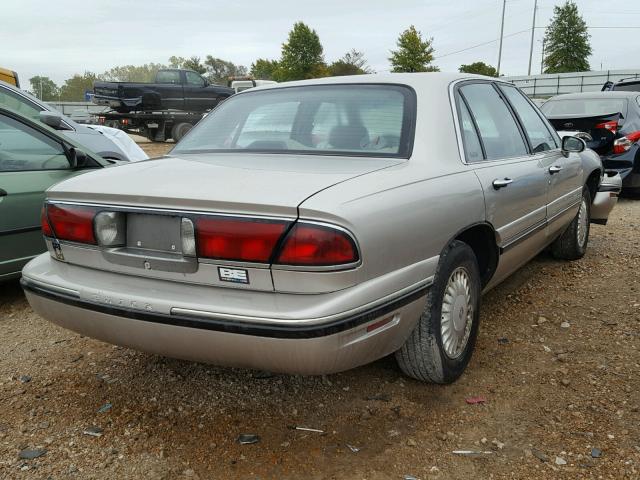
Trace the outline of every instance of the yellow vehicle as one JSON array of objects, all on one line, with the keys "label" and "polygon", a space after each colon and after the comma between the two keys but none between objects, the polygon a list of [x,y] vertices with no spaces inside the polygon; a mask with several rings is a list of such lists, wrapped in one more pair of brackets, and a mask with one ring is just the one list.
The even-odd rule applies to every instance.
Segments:
[{"label": "yellow vehicle", "polygon": [[15,71],[8,70],[0,67],[0,80],[15,86],[19,88],[20,87],[18,75]]}]

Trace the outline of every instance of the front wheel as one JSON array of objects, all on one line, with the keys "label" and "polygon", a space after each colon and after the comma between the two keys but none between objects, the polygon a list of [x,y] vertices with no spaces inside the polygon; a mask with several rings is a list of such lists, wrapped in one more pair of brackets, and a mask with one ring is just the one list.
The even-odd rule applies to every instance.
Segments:
[{"label": "front wheel", "polygon": [[583,191],[582,197],[578,211],[576,215],[565,231],[552,243],[551,250],[553,256],[559,259],[572,260],[576,260],[581,258],[585,255],[588,242],[590,227],[590,213],[591,199],[589,190],[585,187]]},{"label": "front wheel", "polygon": [[429,291],[425,308],[414,330],[403,346],[395,354],[399,366],[406,375],[425,382],[444,384],[452,383],[461,376],[471,358],[477,335],[479,320],[481,285],[479,270],[476,258],[472,249],[464,242],[454,241],[442,255],[434,281]]}]

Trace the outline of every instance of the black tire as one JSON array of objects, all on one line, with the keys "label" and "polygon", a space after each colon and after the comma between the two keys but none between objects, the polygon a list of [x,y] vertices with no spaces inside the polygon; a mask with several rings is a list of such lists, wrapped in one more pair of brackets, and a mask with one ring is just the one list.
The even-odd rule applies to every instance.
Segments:
[{"label": "black tire", "polygon": [[[583,190],[582,198],[579,210],[575,217],[564,232],[552,243],[551,248],[552,255],[556,258],[567,260],[576,260],[582,258],[586,252],[590,228],[590,215],[591,199],[589,190],[585,187]],[[581,215],[586,215],[586,224],[582,219]],[[581,235],[581,229],[585,229],[584,236]]]},{"label": "black tire", "polygon": [[[453,241],[441,256],[435,278],[427,296],[427,303],[416,327],[403,346],[395,354],[399,366],[406,375],[425,382],[441,384],[451,383],[458,379],[464,371],[471,358],[475,344],[478,331],[481,289],[480,273],[474,252],[465,242]],[[443,315],[443,303],[447,287],[454,273],[458,273],[460,268],[467,274],[471,312],[469,316],[470,327],[466,343],[462,343],[460,353],[453,356],[449,355],[443,345],[442,329]],[[461,320],[466,315],[467,310],[463,308],[458,316]]]},{"label": "black tire", "polygon": [[171,132],[171,136],[176,143],[180,141],[193,126],[190,123],[184,122],[178,123],[173,126]]}]

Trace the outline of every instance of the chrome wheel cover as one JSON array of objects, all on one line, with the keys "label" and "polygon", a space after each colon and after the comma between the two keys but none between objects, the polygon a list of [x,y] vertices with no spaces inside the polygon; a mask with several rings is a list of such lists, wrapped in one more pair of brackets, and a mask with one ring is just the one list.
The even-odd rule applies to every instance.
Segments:
[{"label": "chrome wheel cover", "polygon": [[579,208],[577,223],[577,237],[578,243],[581,248],[585,245],[588,229],[588,210],[586,202],[584,197]]},{"label": "chrome wheel cover", "polygon": [[467,345],[471,332],[474,314],[474,310],[471,289],[471,280],[466,268],[458,267],[451,274],[445,288],[441,312],[441,333],[442,345],[445,353],[449,358],[454,359],[462,355]]}]

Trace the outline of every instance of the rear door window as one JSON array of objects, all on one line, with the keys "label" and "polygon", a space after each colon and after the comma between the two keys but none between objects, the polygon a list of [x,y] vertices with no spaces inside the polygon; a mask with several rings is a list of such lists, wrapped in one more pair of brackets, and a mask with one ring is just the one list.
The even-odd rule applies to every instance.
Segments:
[{"label": "rear door window", "polygon": [[156,78],[156,83],[167,84],[180,84],[180,71],[159,71]]},{"label": "rear door window", "polygon": [[537,153],[557,148],[557,143],[546,124],[529,102],[515,87],[504,85],[499,86],[505,94],[519,118],[529,140],[533,153]]},{"label": "rear door window", "polygon": [[484,82],[464,85],[460,88],[460,92],[466,101],[475,120],[485,151],[487,160],[491,160],[523,156],[528,154],[527,146],[511,112],[492,84]]},{"label": "rear door window", "polygon": [[462,99],[458,99],[458,104],[460,115],[460,122],[466,161],[470,163],[481,161],[485,158],[484,157],[480,141],[470,113],[465,103]]}]

